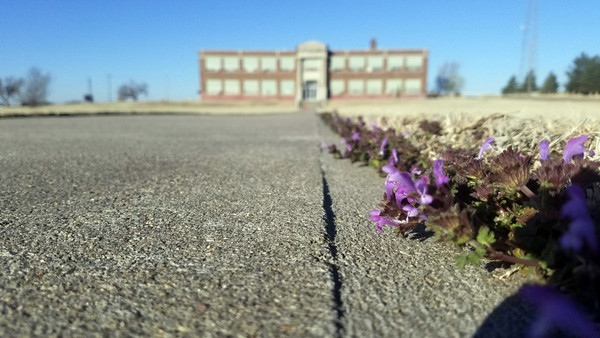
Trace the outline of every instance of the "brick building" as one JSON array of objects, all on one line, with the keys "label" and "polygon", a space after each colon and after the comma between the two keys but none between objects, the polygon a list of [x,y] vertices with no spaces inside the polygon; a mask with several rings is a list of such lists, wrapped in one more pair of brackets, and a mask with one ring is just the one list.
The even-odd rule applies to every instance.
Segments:
[{"label": "brick building", "polygon": [[369,50],[350,50],[330,51],[325,44],[315,41],[310,41],[300,44],[295,51],[231,51],[203,50],[199,51],[200,77],[200,96],[202,100],[225,99],[277,99],[294,101],[298,104],[309,101],[323,102],[329,99],[344,98],[417,97],[426,96],[428,51],[423,49],[413,50],[378,50],[374,39]]}]

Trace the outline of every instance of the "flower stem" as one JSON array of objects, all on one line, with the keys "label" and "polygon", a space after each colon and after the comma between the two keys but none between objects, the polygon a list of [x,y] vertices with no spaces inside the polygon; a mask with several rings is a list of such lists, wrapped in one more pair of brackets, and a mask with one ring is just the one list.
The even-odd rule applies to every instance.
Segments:
[{"label": "flower stem", "polygon": [[526,185],[522,185],[520,188],[521,192],[523,192],[534,204],[538,210],[541,210],[542,204],[540,198],[531,191]]},{"label": "flower stem", "polygon": [[474,240],[472,240],[468,243],[475,247],[482,247],[490,254],[490,258],[507,262],[517,264],[521,264],[523,265],[539,267],[540,265],[538,261],[528,259],[520,258],[513,256],[504,254],[496,251],[489,245],[482,246],[481,244]]}]

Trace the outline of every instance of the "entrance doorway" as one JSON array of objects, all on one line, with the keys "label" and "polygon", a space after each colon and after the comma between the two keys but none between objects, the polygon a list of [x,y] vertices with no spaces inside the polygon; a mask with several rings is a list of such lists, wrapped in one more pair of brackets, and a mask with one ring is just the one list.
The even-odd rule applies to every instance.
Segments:
[{"label": "entrance doorway", "polygon": [[317,96],[317,81],[306,81],[304,86],[303,93],[303,100],[316,100]]}]

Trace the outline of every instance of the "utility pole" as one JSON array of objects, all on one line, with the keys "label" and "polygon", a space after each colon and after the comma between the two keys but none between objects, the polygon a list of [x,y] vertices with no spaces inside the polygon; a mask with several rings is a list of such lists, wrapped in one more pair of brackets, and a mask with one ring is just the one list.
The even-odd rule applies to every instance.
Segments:
[{"label": "utility pole", "polygon": [[166,101],[169,101],[169,76],[167,73],[166,78]]},{"label": "utility pole", "polygon": [[112,98],[111,81],[111,74],[107,74],[107,79],[108,97],[108,102],[112,102]]},{"label": "utility pole", "polygon": [[520,74],[526,78],[527,95],[531,95],[533,83],[532,82],[532,77],[535,66],[537,54],[537,46],[538,42],[537,37],[537,24],[538,2],[537,0],[528,0],[525,19],[525,22],[522,26],[523,33]]}]

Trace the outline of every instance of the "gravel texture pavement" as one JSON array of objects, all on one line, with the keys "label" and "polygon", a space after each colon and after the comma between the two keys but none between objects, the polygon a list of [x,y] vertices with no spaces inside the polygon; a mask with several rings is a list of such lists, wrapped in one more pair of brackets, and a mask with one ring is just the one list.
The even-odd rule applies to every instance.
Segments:
[{"label": "gravel texture pavement", "polygon": [[486,336],[522,333],[523,319],[510,297],[520,286],[520,279],[498,280],[482,267],[459,270],[454,263],[455,247],[433,242],[424,231],[407,239],[377,233],[367,214],[381,199],[383,180],[373,170],[333,158],[319,149],[321,140],[338,140],[311,112],[263,116],[107,116],[0,119],[0,336],[260,336],[370,337],[375,336],[467,336],[484,332]]},{"label": "gravel texture pavement", "polygon": [[331,336],[336,332],[328,249],[324,243],[323,196],[315,118],[298,114],[253,117],[141,116],[0,119],[0,211],[0,335],[61,335],[70,336],[113,335],[268,336]]}]

